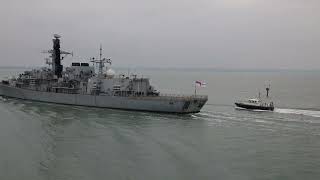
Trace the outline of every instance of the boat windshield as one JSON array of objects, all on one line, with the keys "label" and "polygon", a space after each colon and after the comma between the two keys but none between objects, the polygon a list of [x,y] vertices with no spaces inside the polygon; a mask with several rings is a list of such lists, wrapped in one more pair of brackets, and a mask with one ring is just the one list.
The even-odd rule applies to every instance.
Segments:
[{"label": "boat windshield", "polygon": [[249,99],[248,102],[251,103],[259,103],[261,101],[258,99]]}]

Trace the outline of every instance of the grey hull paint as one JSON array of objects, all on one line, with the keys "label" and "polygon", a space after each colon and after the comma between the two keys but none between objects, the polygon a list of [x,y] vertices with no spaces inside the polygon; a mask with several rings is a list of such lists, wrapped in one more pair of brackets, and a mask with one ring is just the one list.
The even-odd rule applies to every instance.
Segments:
[{"label": "grey hull paint", "polygon": [[194,98],[164,96],[156,97],[132,97],[110,96],[100,96],[81,94],[69,94],[48,92],[36,91],[13,87],[8,85],[0,84],[0,95],[8,97],[16,98],[20,99],[36,101],[54,103],[70,105],[87,106],[104,108],[121,109],[127,110],[146,111],[158,112],[173,113],[195,113],[200,112],[200,110],[206,102],[208,98],[202,98],[192,97]]}]

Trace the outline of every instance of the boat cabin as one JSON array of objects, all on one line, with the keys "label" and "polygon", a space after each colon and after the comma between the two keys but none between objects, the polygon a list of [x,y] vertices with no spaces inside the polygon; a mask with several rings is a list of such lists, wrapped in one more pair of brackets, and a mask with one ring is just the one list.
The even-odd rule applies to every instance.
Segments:
[{"label": "boat cabin", "polygon": [[248,102],[251,103],[257,104],[261,102],[260,101],[259,99],[248,99]]}]

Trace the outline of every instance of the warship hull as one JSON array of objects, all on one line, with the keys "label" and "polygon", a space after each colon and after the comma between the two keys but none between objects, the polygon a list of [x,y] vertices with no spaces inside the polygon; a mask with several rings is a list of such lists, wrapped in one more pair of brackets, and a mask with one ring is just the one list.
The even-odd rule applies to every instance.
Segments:
[{"label": "warship hull", "polygon": [[207,96],[140,96],[132,96],[128,97],[118,96],[98,95],[82,94],[71,94],[50,92],[38,91],[14,87],[9,85],[0,83],[0,96],[15,98],[26,100],[69,105],[85,106],[115,109],[131,110],[140,111],[162,112],[167,113],[196,113],[201,111],[199,110],[203,107],[207,100]]}]

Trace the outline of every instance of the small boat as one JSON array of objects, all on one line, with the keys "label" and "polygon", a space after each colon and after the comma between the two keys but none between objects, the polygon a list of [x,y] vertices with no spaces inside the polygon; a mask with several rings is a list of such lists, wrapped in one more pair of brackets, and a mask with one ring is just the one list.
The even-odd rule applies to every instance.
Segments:
[{"label": "small boat", "polygon": [[267,94],[265,99],[262,99],[260,96],[260,92],[258,98],[252,98],[245,101],[241,101],[235,102],[236,107],[239,108],[251,110],[256,110],[273,111],[274,109],[274,104],[271,100],[269,96],[270,86],[266,88]]}]

